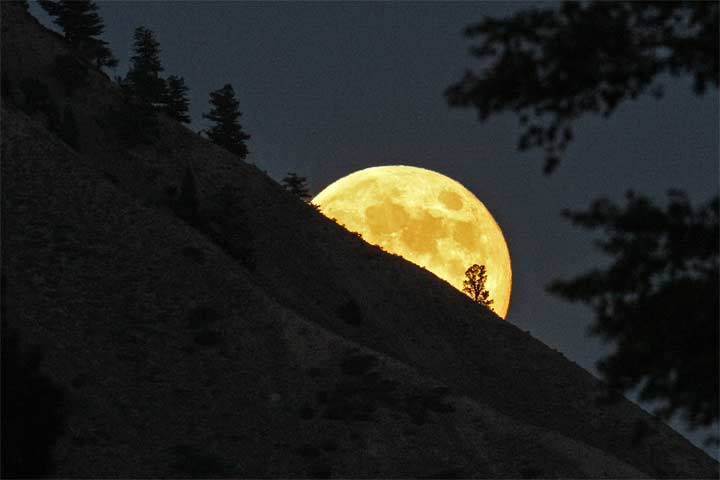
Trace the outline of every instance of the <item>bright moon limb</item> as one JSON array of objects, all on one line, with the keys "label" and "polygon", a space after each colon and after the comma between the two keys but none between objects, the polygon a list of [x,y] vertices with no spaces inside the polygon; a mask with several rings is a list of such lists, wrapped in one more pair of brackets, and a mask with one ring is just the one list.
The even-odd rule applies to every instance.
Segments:
[{"label": "bright moon limb", "polygon": [[512,283],[510,256],[502,231],[485,206],[469,191],[459,183],[434,171],[410,166],[382,166],[360,170],[338,180],[327,187],[312,200],[327,217],[334,218],[349,230],[361,233],[364,239],[425,268],[462,291],[466,270],[473,264],[485,265],[488,273],[485,288],[489,290],[493,308],[500,317],[505,318],[508,310]]}]

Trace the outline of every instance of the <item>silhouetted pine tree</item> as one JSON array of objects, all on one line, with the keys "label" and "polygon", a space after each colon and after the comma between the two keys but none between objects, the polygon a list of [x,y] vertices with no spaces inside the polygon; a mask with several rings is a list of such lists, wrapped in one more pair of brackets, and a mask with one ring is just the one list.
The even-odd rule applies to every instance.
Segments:
[{"label": "silhouetted pine tree", "polygon": [[164,70],[161,64],[159,43],[156,39],[153,31],[141,26],[135,29],[134,36],[133,50],[134,54],[131,58],[131,64],[125,82],[129,91],[134,94],[157,107],[162,106],[166,96],[166,82],[159,74]]},{"label": "silhouetted pine tree", "polygon": [[306,177],[300,176],[293,172],[288,172],[287,176],[282,180],[283,184],[287,190],[296,195],[306,202],[310,200],[311,196],[306,185]]},{"label": "silhouetted pine tree", "polygon": [[210,93],[210,102],[212,108],[209,114],[204,114],[203,117],[211,120],[214,124],[206,133],[209,139],[215,143],[225,148],[232,153],[244,158],[248,155],[248,150],[244,142],[251,137],[244,133],[238,120],[241,115],[238,102],[235,98],[235,94],[233,88],[230,84],[227,84],[220,89]]},{"label": "silhouetted pine tree", "polygon": [[85,56],[92,59],[98,68],[105,66],[112,67],[116,66],[118,62],[113,55],[106,42],[97,37],[104,32],[104,24],[97,12],[97,6],[93,0],[61,0],[57,1],[47,0],[39,0],[39,4],[47,13],[55,18],[54,22],[62,28],[65,38]]},{"label": "silhouetted pine tree", "polygon": [[487,279],[487,273],[485,265],[480,265],[474,264],[465,271],[466,279],[463,283],[463,291],[469,295],[472,298],[474,302],[484,305],[492,310],[490,306],[493,302],[493,300],[489,298],[489,291],[485,287],[485,283]]},{"label": "silhouetted pine tree", "polygon": [[182,123],[190,123],[189,108],[189,101],[187,97],[188,89],[182,77],[172,76],[167,78],[167,87],[165,103],[165,110],[167,114]]}]

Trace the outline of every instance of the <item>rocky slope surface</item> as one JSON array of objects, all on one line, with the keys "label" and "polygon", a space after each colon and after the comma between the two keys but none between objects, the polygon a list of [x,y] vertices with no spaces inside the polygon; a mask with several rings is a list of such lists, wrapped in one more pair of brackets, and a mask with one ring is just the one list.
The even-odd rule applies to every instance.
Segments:
[{"label": "rocky slope surface", "polygon": [[[283,190],[265,174],[168,119],[162,117],[157,141],[129,146],[104,119],[109,109],[120,109],[125,100],[119,89],[102,73],[89,69],[87,85],[69,93],[54,70],[57,56],[71,53],[61,37],[40,26],[24,9],[2,3],[2,71],[9,85],[19,85],[25,77],[42,79],[61,110],[68,105],[78,118],[80,143],[72,149],[46,128],[42,111],[29,116],[16,107],[23,97],[15,88],[2,100],[2,187],[3,307],[6,324],[46,353],[41,368],[64,391],[62,435],[53,449],[54,475],[65,477],[211,476],[252,477],[717,477],[717,463],[661,422],[624,399],[603,405],[604,387],[594,377],[553,350],[479,306],[434,275],[362,241]],[[183,177],[190,170],[196,182],[198,205],[191,216],[182,212]]]}]

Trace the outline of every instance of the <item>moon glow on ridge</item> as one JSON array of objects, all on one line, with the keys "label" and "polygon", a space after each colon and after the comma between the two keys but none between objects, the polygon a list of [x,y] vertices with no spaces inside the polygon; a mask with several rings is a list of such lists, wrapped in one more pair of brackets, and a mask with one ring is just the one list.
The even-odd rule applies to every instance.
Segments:
[{"label": "moon glow on ridge", "polygon": [[512,285],[510,256],[502,231],[485,206],[469,191],[459,183],[445,176],[427,169],[407,166],[382,166],[360,170],[338,180],[327,187],[312,200],[328,218],[334,218],[349,230],[361,233],[364,239],[425,268],[462,291],[466,269],[474,264],[485,265],[487,269],[486,289],[490,291],[491,306],[500,317],[506,318]]}]

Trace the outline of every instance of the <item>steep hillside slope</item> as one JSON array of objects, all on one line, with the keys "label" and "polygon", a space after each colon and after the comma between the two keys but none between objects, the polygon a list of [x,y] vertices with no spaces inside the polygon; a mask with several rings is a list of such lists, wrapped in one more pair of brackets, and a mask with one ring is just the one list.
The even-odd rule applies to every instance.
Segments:
[{"label": "steep hillside slope", "polygon": [[[10,105],[2,109],[2,220],[3,272],[8,323],[47,352],[43,369],[67,392],[65,432],[55,451],[58,476],[397,476],[711,477],[717,475],[717,464],[672,430],[624,399],[610,405],[597,404],[605,389],[594,377],[520,330],[477,305],[432,274],[369,245],[293,197],[263,173],[166,118],[161,118],[159,140],[129,147],[101,118],[108,108],[121,108],[122,94],[103,74],[90,70],[87,85],[69,94],[54,73],[55,57],[69,53],[61,37],[45,29],[20,8],[2,5],[2,72],[13,86],[28,78],[42,78],[61,107],[70,106],[78,117],[80,145],[73,151],[42,126],[42,114],[29,117]],[[177,214],[182,180],[188,169],[197,181],[199,206],[193,218]]]},{"label": "steep hillside slope", "polygon": [[454,391],[390,357],[333,334],[279,305],[256,286],[245,270],[204,237],[174,217],[142,206],[91,170],[81,167],[73,154],[18,111],[3,109],[3,272],[6,283],[6,313],[13,328],[44,347],[44,371],[66,391],[64,434],[56,449],[57,476],[78,477],[187,475],[268,476],[423,476],[441,473],[454,476],[515,477],[531,472],[561,476],[590,476],[600,471],[610,476],[642,477],[644,473],[603,452],[563,436],[513,419]]}]

